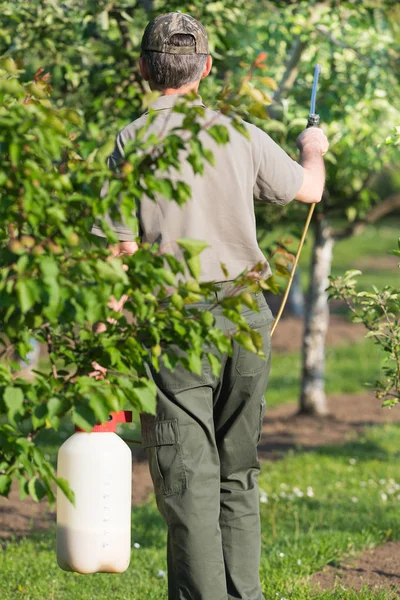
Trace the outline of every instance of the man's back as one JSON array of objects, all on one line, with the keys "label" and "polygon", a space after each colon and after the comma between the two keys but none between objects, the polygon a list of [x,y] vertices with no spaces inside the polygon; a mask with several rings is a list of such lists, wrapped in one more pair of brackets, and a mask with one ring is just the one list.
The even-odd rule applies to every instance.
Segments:
[{"label": "man's back", "polygon": [[[204,174],[195,174],[187,158],[187,152],[181,152],[179,159],[181,170],[171,169],[164,173],[159,173],[160,178],[183,181],[191,187],[191,198],[181,206],[157,193],[155,201],[145,197],[140,201],[139,214],[141,237],[143,242],[159,244],[162,252],[173,254],[179,259],[183,258],[177,240],[183,238],[191,238],[205,241],[209,246],[201,255],[201,281],[221,281],[227,279],[221,268],[221,262],[227,267],[229,279],[233,279],[245,269],[250,269],[260,261],[265,263],[264,276],[270,275],[270,269],[257,243],[254,208],[254,199],[284,204],[293,199],[302,182],[303,172],[300,166],[289,158],[266,134],[252,125],[244,123],[248,136],[240,132],[233,126],[230,118],[205,108],[199,96],[191,104],[189,111],[201,126],[199,137],[201,144],[213,153],[214,165],[204,160]],[[184,114],[172,111],[180,96],[174,95],[158,97],[151,108],[159,113],[146,132],[146,137],[153,133],[162,138],[174,129],[184,140],[192,135],[189,131],[181,131]],[[145,126],[148,117],[144,115],[123,129],[117,136],[116,145],[110,164],[116,166],[123,156],[126,144],[135,138],[139,129]],[[212,125],[224,126],[229,136],[228,144],[218,144],[207,131]],[[130,230],[125,230],[126,235],[132,234]]]}]

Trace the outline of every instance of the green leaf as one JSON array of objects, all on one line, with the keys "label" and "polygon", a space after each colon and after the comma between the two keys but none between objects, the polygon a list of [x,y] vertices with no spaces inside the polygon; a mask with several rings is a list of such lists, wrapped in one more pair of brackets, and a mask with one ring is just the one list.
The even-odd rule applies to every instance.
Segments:
[{"label": "green leaf", "polygon": [[204,148],[202,149],[202,153],[206,161],[214,167],[216,166],[216,162],[215,157],[213,153],[210,149]]},{"label": "green leaf", "polygon": [[206,130],[209,135],[220,145],[224,145],[228,143],[230,138],[229,137],[229,133],[227,127],[220,125],[215,124],[210,127]]},{"label": "green leaf", "polygon": [[288,269],[288,267],[279,263],[276,263],[275,268],[275,273],[280,276],[287,278],[291,277],[290,276],[290,272]]},{"label": "green leaf", "polygon": [[161,358],[166,368],[173,372],[177,365],[179,361],[179,358],[172,352],[168,352],[163,353]]},{"label": "green leaf", "polygon": [[254,344],[258,352],[259,357],[260,355],[264,356],[263,349],[264,345],[263,344],[263,339],[261,335],[258,331],[252,329],[250,333],[252,341]]},{"label": "green leaf", "polygon": [[152,381],[141,378],[137,381],[133,383],[132,395],[137,399],[140,406],[140,409],[144,412],[152,414],[155,414],[156,408],[156,386]]},{"label": "green leaf", "polygon": [[39,267],[45,279],[52,279],[57,277],[59,271],[57,263],[53,256],[45,256],[39,260]]},{"label": "green leaf", "polygon": [[256,299],[250,293],[245,291],[240,294],[239,297],[242,303],[249,308],[255,312],[259,312],[259,307]]},{"label": "green leaf", "polygon": [[182,238],[177,241],[178,245],[187,253],[187,256],[191,258],[199,255],[202,251],[211,246],[205,242],[198,240],[187,238]]},{"label": "green leaf", "polygon": [[257,353],[257,349],[250,335],[249,335],[244,332],[239,332],[234,335],[234,337],[235,341],[245,348],[247,350],[252,353]]},{"label": "green leaf", "polygon": [[200,258],[199,256],[195,256],[193,257],[188,259],[187,261],[187,265],[189,269],[190,274],[197,280],[199,279],[201,272],[201,263]]},{"label": "green leaf", "polygon": [[30,282],[24,278],[22,278],[17,280],[16,287],[19,301],[22,313],[27,313],[31,309],[35,302],[35,289],[32,281]]},{"label": "green leaf", "polygon": [[57,485],[60,489],[65,495],[71,503],[75,505],[75,494],[71,489],[67,480],[63,478],[58,478],[58,477],[54,479],[54,480]]},{"label": "green leaf", "polygon": [[220,375],[221,369],[221,363],[219,359],[214,355],[211,353],[207,353],[207,358],[211,367],[213,375],[217,377]]},{"label": "green leaf", "polygon": [[171,303],[178,309],[181,310],[184,304],[184,302],[182,296],[175,292],[170,298]]},{"label": "green leaf", "polygon": [[108,420],[110,412],[109,408],[106,404],[105,400],[101,393],[97,393],[96,391],[93,391],[90,398],[89,405],[92,409],[100,423],[104,423]]},{"label": "green leaf", "polygon": [[214,328],[209,331],[210,338],[217,348],[222,355],[226,353],[231,354],[231,342],[229,338],[227,338],[221,330]]},{"label": "green leaf", "polygon": [[211,327],[213,326],[215,322],[215,318],[213,314],[211,312],[207,311],[201,311],[200,315],[200,319],[203,324],[207,327]]},{"label": "green leaf", "polygon": [[40,405],[35,407],[35,408],[32,415],[32,423],[34,428],[37,429],[44,425],[48,413],[47,410],[47,406],[42,404]]},{"label": "green leaf", "polygon": [[0,474],[0,496],[3,496],[8,497],[8,495],[10,491],[12,480],[10,476],[2,474],[1,476]]},{"label": "green leaf", "polygon": [[346,209],[346,215],[349,222],[354,222],[357,216],[357,210],[355,207],[351,206]]},{"label": "green leaf", "polygon": [[200,356],[196,353],[192,351],[188,351],[188,355],[187,358],[182,359],[182,360],[185,365],[191,372],[196,374],[200,376],[202,373],[202,361]]},{"label": "green leaf", "polygon": [[35,477],[31,478],[28,484],[28,490],[30,495],[34,501],[38,503],[46,494],[46,489],[45,487],[38,477],[34,476]]},{"label": "green leaf", "polygon": [[22,389],[15,387],[6,387],[3,398],[8,411],[9,417],[12,421],[17,413],[23,415],[24,413],[23,409],[24,399],[24,395]]},{"label": "green leaf", "polygon": [[20,143],[12,142],[9,147],[9,152],[12,165],[15,167],[18,165],[20,159],[21,151],[21,147]]},{"label": "green leaf", "polygon": [[24,475],[20,475],[18,474],[17,476],[19,488],[20,496],[20,500],[23,501],[29,494],[28,485],[28,481]]},{"label": "green leaf", "polygon": [[224,276],[228,279],[229,277],[229,273],[225,264],[221,262],[220,264],[222,272],[223,272]]},{"label": "green leaf", "polygon": [[274,277],[272,276],[273,277],[269,277],[266,281],[260,280],[260,287],[262,287],[262,289],[269,290],[274,294],[280,294],[281,290]]},{"label": "green leaf", "polygon": [[54,416],[57,416],[61,414],[61,412],[67,408],[67,404],[66,401],[62,400],[61,399],[56,397],[51,397],[53,398],[50,398],[47,404],[48,414],[50,418]]},{"label": "green leaf", "polygon": [[80,428],[86,431],[91,431],[93,427],[97,421],[96,416],[93,410],[89,406],[82,404],[77,404],[74,408],[72,415],[72,419],[74,424]]},{"label": "green leaf", "polygon": [[245,137],[250,140],[250,133],[248,129],[240,118],[234,118],[232,121],[232,126],[240,133]]}]

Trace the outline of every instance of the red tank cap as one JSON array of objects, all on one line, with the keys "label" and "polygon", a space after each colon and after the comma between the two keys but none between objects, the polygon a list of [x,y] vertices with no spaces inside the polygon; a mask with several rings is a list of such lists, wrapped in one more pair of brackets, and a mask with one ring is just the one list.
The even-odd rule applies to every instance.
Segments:
[{"label": "red tank cap", "polygon": [[[110,413],[109,420],[102,424],[96,424],[90,432],[116,432],[116,427],[117,423],[125,423],[132,422],[132,411],[120,411]],[[75,425],[75,432],[83,432],[88,433],[83,429]]]}]

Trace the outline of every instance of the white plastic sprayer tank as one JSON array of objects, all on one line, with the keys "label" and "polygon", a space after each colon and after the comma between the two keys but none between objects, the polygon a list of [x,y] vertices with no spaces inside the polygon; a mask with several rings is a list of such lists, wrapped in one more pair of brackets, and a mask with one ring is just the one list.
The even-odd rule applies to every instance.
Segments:
[{"label": "white plastic sprayer tank", "polygon": [[129,447],[115,434],[117,422],[132,422],[132,414],[129,410],[111,414],[109,421],[102,425],[96,425],[90,433],[79,430],[64,443],[59,450],[57,472],[58,476],[66,479],[75,494],[75,506],[69,501],[61,490],[57,489],[57,560],[61,569],[86,574],[100,572],[123,573],[128,567],[130,562],[132,457]]}]

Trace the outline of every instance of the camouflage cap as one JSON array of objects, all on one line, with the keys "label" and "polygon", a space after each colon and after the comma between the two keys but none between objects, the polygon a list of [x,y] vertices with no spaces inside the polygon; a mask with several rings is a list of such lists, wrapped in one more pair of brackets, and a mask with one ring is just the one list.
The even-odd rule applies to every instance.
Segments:
[{"label": "camouflage cap", "polygon": [[[207,33],[203,25],[198,21],[189,15],[178,12],[170,12],[158,16],[149,23],[146,28],[143,37],[141,47],[143,51],[183,55],[196,54],[209,54]],[[169,43],[171,36],[176,34],[184,34],[193,36],[194,40],[193,46],[175,46]]]}]

